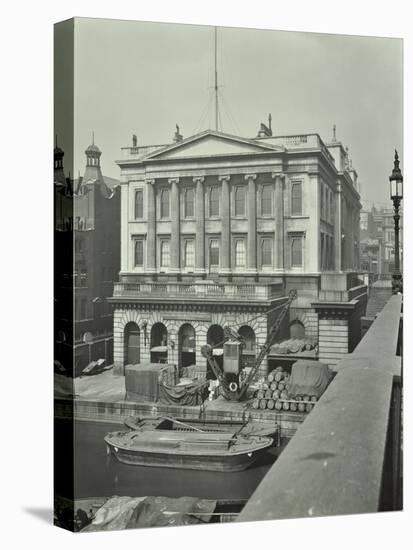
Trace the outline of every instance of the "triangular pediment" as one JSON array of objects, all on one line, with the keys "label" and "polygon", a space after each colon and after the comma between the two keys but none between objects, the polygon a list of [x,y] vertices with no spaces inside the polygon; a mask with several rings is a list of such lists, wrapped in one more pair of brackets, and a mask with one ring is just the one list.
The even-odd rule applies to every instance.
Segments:
[{"label": "triangular pediment", "polygon": [[147,159],[159,160],[180,159],[195,157],[223,156],[283,151],[282,148],[272,145],[257,143],[250,139],[245,139],[214,131],[207,131],[170,146],[167,148],[149,155]]}]

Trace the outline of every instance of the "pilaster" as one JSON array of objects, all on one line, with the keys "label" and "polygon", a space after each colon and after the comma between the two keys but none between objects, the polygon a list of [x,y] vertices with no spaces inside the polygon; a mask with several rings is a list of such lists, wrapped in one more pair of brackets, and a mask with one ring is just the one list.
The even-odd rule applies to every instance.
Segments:
[{"label": "pilaster", "polygon": [[171,184],[171,202],[170,206],[171,224],[171,234],[170,273],[179,273],[180,269],[180,212],[179,189],[178,185],[179,181],[179,178],[171,178],[167,181]]},{"label": "pilaster", "polygon": [[205,214],[204,191],[203,183],[205,178],[201,176],[193,177],[193,180],[196,185],[196,206],[195,210],[196,220],[196,239],[195,262],[195,272],[198,274],[205,274]]},{"label": "pilaster", "polygon": [[243,177],[248,183],[248,197],[247,206],[248,228],[248,271],[255,273],[257,272],[257,241],[256,218],[256,188],[255,181],[258,175],[254,174],[248,174]]},{"label": "pilaster", "polygon": [[146,253],[147,259],[146,272],[151,273],[156,273],[156,208],[155,185],[155,179],[146,179],[147,187],[147,199],[148,203],[147,208],[147,234]]},{"label": "pilaster", "polygon": [[231,224],[230,201],[230,189],[229,187],[230,175],[224,175],[222,176],[218,176],[218,180],[220,181],[222,186],[221,191],[221,221],[222,225],[221,242],[221,267],[220,272],[224,274],[229,274],[231,271],[231,248],[230,244],[231,238]]}]

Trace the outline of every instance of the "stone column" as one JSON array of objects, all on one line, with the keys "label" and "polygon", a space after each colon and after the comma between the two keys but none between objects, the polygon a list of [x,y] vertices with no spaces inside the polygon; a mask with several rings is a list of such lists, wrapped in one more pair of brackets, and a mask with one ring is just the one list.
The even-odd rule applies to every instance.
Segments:
[{"label": "stone column", "polygon": [[146,179],[147,187],[147,232],[146,253],[147,257],[146,264],[146,271],[149,273],[156,273],[156,208],[155,185],[155,179]]},{"label": "stone column", "polygon": [[246,181],[248,181],[247,209],[248,227],[248,271],[255,273],[257,272],[257,237],[256,214],[256,188],[255,181],[257,176],[254,174],[248,174],[244,176]]},{"label": "stone column", "polygon": [[171,220],[171,235],[170,258],[171,272],[178,273],[180,270],[180,211],[179,188],[178,184],[179,182],[179,178],[170,178],[169,181],[171,188],[170,214]]},{"label": "stone column", "polygon": [[221,191],[221,209],[220,209],[222,229],[221,236],[221,267],[220,271],[224,274],[227,274],[231,272],[231,223],[230,200],[230,190],[229,185],[230,175],[225,175],[217,177],[222,186]]},{"label": "stone column", "polygon": [[285,174],[273,173],[272,176],[275,181],[275,233],[276,255],[276,261],[275,265],[277,270],[284,270],[285,266],[284,257],[284,242],[285,238],[284,231],[284,200]]},{"label": "stone column", "polygon": [[335,271],[341,271],[342,269],[341,261],[342,251],[342,232],[341,199],[341,182],[337,181],[336,185],[335,202],[334,230],[335,236],[334,246],[335,252]]},{"label": "stone column", "polygon": [[195,210],[196,224],[196,239],[195,262],[195,270],[197,274],[205,274],[205,216],[204,193],[203,183],[204,181],[204,177],[199,176],[193,178],[194,183],[196,183],[196,206]]}]

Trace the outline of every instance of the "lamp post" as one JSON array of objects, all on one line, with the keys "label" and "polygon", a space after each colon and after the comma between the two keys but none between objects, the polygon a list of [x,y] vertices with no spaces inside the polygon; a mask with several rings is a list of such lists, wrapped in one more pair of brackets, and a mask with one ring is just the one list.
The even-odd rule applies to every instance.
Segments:
[{"label": "lamp post", "polygon": [[402,276],[400,269],[400,256],[399,235],[400,229],[399,225],[400,217],[399,211],[401,202],[403,198],[403,177],[399,165],[399,159],[397,151],[395,149],[394,165],[392,173],[389,178],[390,184],[390,193],[394,208],[394,218],[395,240],[395,256],[394,269],[392,277],[392,287],[393,295],[403,291]]}]

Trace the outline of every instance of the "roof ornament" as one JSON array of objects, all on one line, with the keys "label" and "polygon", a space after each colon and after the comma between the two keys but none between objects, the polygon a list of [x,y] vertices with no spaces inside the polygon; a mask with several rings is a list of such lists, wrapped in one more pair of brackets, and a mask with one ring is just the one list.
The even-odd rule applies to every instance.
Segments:
[{"label": "roof ornament", "polygon": [[133,147],[137,147],[137,136],[134,134],[133,133],[132,139]]},{"label": "roof ornament", "polygon": [[271,137],[272,135],[271,123],[272,119],[272,118],[270,113],[268,120],[269,125],[268,126],[262,122],[261,121],[259,130],[257,136],[258,137],[262,138],[263,137]]},{"label": "roof ornament", "polygon": [[333,136],[332,141],[335,142],[337,141],[336,134],[336,124],[334,124],[333,127]]},{"label": "roof ornament", "polygon": [[183,140],[183,136],[180,133],[180,128],[178,124],[176,124],[176,131],[174,135],[174,142],[179,142]]},{"label": "roof ornament", "polygon": [[349,168],[349,150],[348,145],[345,149],[345,153],[344,164],[346,170],[350,169]]}]

